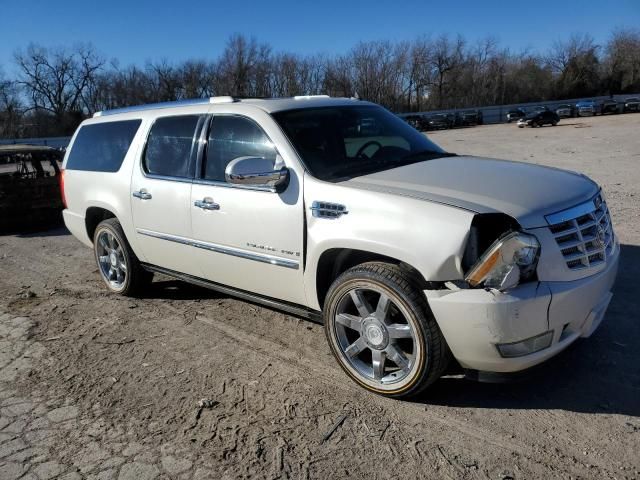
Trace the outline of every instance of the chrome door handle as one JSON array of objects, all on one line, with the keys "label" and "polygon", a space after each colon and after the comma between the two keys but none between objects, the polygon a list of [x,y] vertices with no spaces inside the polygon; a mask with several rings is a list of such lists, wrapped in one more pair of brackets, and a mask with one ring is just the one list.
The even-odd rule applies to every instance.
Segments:
[{"label": "chrome door handle", "polygon": [[134,198],[135,197],[144,200],[148,200],[152,198],[152,195],[145,190],[146,189],[142,189],[138,191],[134,191],[132,194]]},{"label": "chrome door handle", "polygon": [[209,197],[206,197],[202,200],[197,200],[194,202],[194,206],[201,208],[205,210],[218,210],[220,209],[220,205],[216,203]]}]

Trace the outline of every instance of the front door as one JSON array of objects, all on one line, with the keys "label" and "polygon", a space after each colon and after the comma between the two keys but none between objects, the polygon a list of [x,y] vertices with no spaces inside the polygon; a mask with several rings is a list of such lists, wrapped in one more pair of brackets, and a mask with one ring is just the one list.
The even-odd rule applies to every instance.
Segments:
[{"label": "front door", "polygon": [[192,247],[188,245],[191,234],[191,190],[198,143],[195,138],[206,117],[197,115],[159,117],[151,127],[146,146],[141,155],[140,163],[134,167],[131,184],[132,213],[138,244],[141,247],[145,262],[172,270],[193,275],[199,274]]},{"label": "front door", "polygon": [[234,185],[226,182],[224,172],[228,163],[235,158],[248,156],[268,158],[274,161],[283,161],[265,132],[257,123],[247,117],[235,115],[215,115],[212,120],[201,168],[193,185],[191,193],[191,208],[192,230],[202,277],[221,284],[298,304],[306,304],[303,280],[303,201],[298,177],[293,173],[288,187],[280,193]]}]

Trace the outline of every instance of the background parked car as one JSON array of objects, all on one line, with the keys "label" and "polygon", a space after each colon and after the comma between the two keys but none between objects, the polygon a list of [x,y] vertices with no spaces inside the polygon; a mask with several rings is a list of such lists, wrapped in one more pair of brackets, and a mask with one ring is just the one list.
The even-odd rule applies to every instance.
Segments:
[{"label": "background parked car", "polygon": [[640,111],[640,98],[636,97],[626,98],[623,108],[623,112],[636,112]]},{"label": "background parked car", "polygon": [[431,130],[448,129],[453,127],[453,123],[452,119],[445,114],[433,114],[427,118],[428,125],[428,129]]},{"label": "background parked car", "polygon": [[596,103],[592,100],[581,101],[576,103],[577,116],[592,116],[596,114],[597,108]]},{"label": "background parked car", "polygon": [[608,99],[601,102],[598,109],[600,114],[602,115],[610,113],[616,114],[619,113],[618,104],[619,103],[612,99]]},{"label": "background parked car", "polygon": [[455,126],[466,126],[481,125],[483,122],[482,112],[478,110],[468,110],[457,113],[455,117]]},{"label": "background parked car", "polygon": [[576,116],[576,110],[574,106],[570,104],[562,104],[557,107],[555,111],[557,115],[561,118],[565,118],[574,117]]},{"label": "background parked car", "polygon": [[517,108],[517,109],[510,110],[507,114],[506,118],[508,123],[511,123],[512,121],[516,121],[526,116],[526,112],[521,108]]},{"label": "background parked car", "polygon": [[559,122],[560,118],[555,112],[547,110],[544,111],[534,112],[528,115],[524,118],[518,121],[518,127],[522,128],[526,126],[536,127],[541,126],[548,124],[554,126]]},{"label": "background parked car", "polygon": [[419,131],[425,131],[429,129],[429,125],[427,119],[422,115],[409,115],[403,118],[407,123]]}]

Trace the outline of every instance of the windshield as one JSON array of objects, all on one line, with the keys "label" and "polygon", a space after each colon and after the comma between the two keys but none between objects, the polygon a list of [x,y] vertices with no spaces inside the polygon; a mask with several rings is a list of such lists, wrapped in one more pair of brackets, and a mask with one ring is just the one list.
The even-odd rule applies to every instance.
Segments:
[{"label": "windshield", "polygon": [[309,108],[277,112],[272,115],[282,128],[311,174],[320,180],[333,181],[363,175],[422,161],[451,155],[444,151],[406,123],[383,108],[371,105],[355,105],[332,107]]}]

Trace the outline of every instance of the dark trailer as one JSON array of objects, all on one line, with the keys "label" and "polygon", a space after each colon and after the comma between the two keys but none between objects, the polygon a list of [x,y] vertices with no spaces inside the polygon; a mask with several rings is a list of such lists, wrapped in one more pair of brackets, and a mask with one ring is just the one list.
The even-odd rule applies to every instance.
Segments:
[{"label": "dark trailer", "polygon": [[0,232],[5,232],[27,230],[37,230],[61,223],[61,211],[63,207],[60,191],[60,165],[64,155],[62,150],[50,147],[16,144],[18,145],[0,145]]}]

